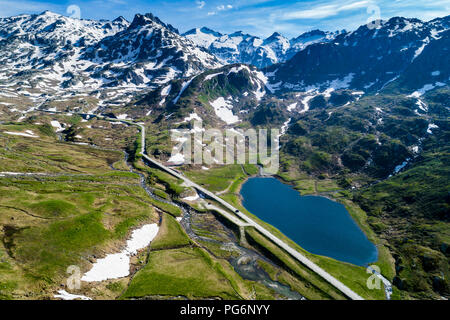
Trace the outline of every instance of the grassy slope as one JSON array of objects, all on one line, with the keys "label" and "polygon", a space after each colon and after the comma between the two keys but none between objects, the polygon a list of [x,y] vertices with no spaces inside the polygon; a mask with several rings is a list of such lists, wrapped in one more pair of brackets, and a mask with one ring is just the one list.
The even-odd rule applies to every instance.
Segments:
[{"label": "grassy slope", "polygon": [[149,254],[149,263],[141,270],[136,274],[125,293],[123,294],[123,298],[137,298],[155,295],[168,296],[184,296],[190,298],[200,298],[219,297],[227,299],[235,299],[239,298],[224,273],[222,266],[201,249],[197,248],[181,248],[181,249],[154,251]]},{"label": "grassy slope", "polygon": [[138,161],[133,164],[136,169],[146,174],[148,178],[148,182],[153,185],[155,184],[159,184],[163,186],[165,190],[165,192],[170,194],[174,196],[178,196],[185,191],[186,188],[182,186],[183,181],[179,180],[165,172],[158,169],[153,168],[146,166],[141,162]]},{"label": "grassy slope", "polygon": [[[75,148],[79,153],[70,154],[70,157],[66,158],[58,156],[46,160],[45,164],[51,163],[46,169],[50,168],[58,172],[57,170],[70,170],[72,172],[89,172],[101,170],[109,170],[108,166],[119,159],[108,159],[112,152],[105,152],[105,156],[98,150],[80,146],[80,148]],[[230,193],[223,196],[231,201],[236,201],[235,193],[246,176],[239,165],[238,166],[213,169],[207,172],[190,172],[186,174],[198,182],[215,191],[222,191],[228,188]],[[180,194],[184,189],[179,185],[179,181],[157,170],[145,168],[146,172],[154,182],[164,184],[166,192],[176,195]],[[66,213],[74,208],[70,206],[70,202],[50,203],[43,201],[45,203],[39,204],[43,207],[50,207],[53,216],[59,209],[53,210],[55,206],[63,208],[59,211]],[[153,205],[176,216],[180,214],[175,209],[171,208],[166,208],[164,203],[155,203],[155,201],[147,199],[148,202],[153,202]],[[327,261],[322,264],[333,270],[345,272],[339,262],[329,262]],[[332,190],[335,186],[327,181],[322,186],[318,184],[317,189],[324,191]],[[8,136],[6,140],[9,145],[4,145],[9,147],[11,142],[16,139],[19,141],[26,140],[35,141],[35,139]],[[254,174],[257,172],[254,167],[245,167],[245,173]],[[123,222],[123,230],[126,230],[133,223]],[[16,130],[24,130],[23,126],[7,129],[11,131]],[[85,162],[84,157],[87,152],[86,157],[92,156],[92,158]],[[90,168],[89,164],[96,164],[95,170]],[[354,273],[359,277],[363,275],[359,271]],[[97,164],[99,158],[106,162]],[[42,152],[37,159],[41,159],[45,152]],[[23,146],[19,144],[16,149],[21,150]],[[34,126],[30,129],[37,130],[42,130]],[[41,172],[38,164],[36,172]],[[51,141],[53,137],[50,134],[48,140]],[[92,224],[95,225],[95,217],[93,217]],[[102,238],[94,241],[103,242]],[[98,228],[98,234],[102,237],[101,233]],[[73,158],[78,161],[69,161]],[[316,259],[322,260],[321,256]],[[367,278],[364,272],[364,279]],[[5,169],[4,171],[14,171]],[[47,139],[43,133],[42,136]],[[54,153],[58,153],[57,149]],[[79,167],[75,166],[79,163]],[[59,226],[60,229],[64,227]],[[390,264],[386,269],[391,266]],[[27,153],[25,152],[25,158]],[[63,169],[61,167],[62,162]],[[346,279],[345,281],[351,281]],[[30,168],[24,169],[29,170]]]},{"label": "grassy slope", "polygon": [[[380,235],[388,239],[397,257],[398,265],[398,272],[396,282],[399,287],[419,298],[439,297],[432,292],[438,289],[443,294],[449,294],[449,263],[444,251],[450,242],[450,237],[448,217],[449,163],[449,153],[445,151],[424,153],[417,163],[410,169],[390,179],[356,194],[355,199],[367,210],[371,224]],[[394,227],[397,232],[391,232]]]},{"label": "grassy slope", "polygon": [[240,165],[231,165],[227,166],[224,166],[213,168],[207,171],[203,170],[193,170],[185,171],[186,176],[193,180],[195,182],[209,190],[213,192],[218,192],[226,190],[230,185],[233,181],[241,177],[245,177],[246,175]]},{"label": "grassy slope", "polygon": [[330,258],[311,254],[303,249],[297,244],[284,235],[277,229],[259,219],[250,213],[242,206],[238,197],[233,194],[228,194],[221,197],[223,198],[231,203],[243,212],[247,214],[275,235],[300,252],[334,276],[340,280],[349,287],[362,296],[369,299],[384,299],[384,292],[381,291],[377,292],[368,289],[365,285],[368,277],[365,268],[334,260]]},{"label": "grassy slope", "polygon": [[[325,257],[314,255],[307,252],[285,236],[278,230],[272,226],[260,220],[255,216],[250,213],[241,205],[238,193],[241,185],[245,180],[246,176],[238,166],[231,166],[231,168],[217,168],[206,171],[190,171],[185,174],[198,183],[202,182],[206,185],[217,191],[222,191],[229,187],[228,192],[220,196],[225,200],[228,201],[243,212],[247,214],[263,225],[269,230],[305,255],[364,297],[371,299],[385,299],[383,290],[376,291],[370,290],[366,287],[366,282],[368,277],[365,268],[356,266]],[[346,200],[344,203],[352,216],[368,235],[369,239],[378,245],[380,253],[379,260],[376,264],[380,266],[387,276],[392,276],[393,272],[393,263],[392,258],[386,248],[381,245],[379,240],[371,230],[366,221],[366,214],[352,202]],[[322,190],[331,191],[337,187],[335,183],[329,180],[326,180],[318,183]],[[310,185],[315,185],[313,180]],[[269,245],[265,242],[264,246]]]},{"label": "grassy slope", "polygon": [[[448,248],[449,244],[448,208],[449,170],[448,150],[449,132],[448,107],[448,86],[426,94],[421,99],[429,106],[427,114],[417,113],[416,99],[399,94],[384,93],[362,97],[359,101],[340,107],[330,107],[325,110],[311,110],[298,118],[285,137],[281,160],[284,175],[294,184],[298,183],[300,192],[312,193],[312,185],[305,183],[298,173],[306,172],[315,177],[333,178],[341,187],[350,190],[353,185],[355,198],[349,190],[345,197],[361,206],[368,216],[364,218],[379,238],[383,239],[384,248],[379,248],[381,260],[379,264],[384,274],[393,281],[397,287],[402,289],[403,298],[438,299],[442,296],[448,297],[450,293]],[[332,156],[332,161],[311,161],[314,152],[325,152]],[[400,174],[393,174],[395,167],[407,159],[411,162]],[[430,134],[426,128],[432,123],[438,126]],[[390,253],[394,256],[397,269],[395,273]],[[414,146],[418,146],[418,154],[411,152]]]},{"label": "grassy slope", "polygon": [[[0,172],[23,172],[68,173],[94,173],[105,172],[109,170],[109,165],[117,161],[122,155],[118,152],[106,151],[85,146],[69,144],[64,142],[56,141],[52,129],[45,126],[41,126],[23,124],[19,125],[0,125],[0,149],[2,149],[0,156]],[[30,129],[34,134],[39,136],[39,138],[30,138],[6,134],[3,132],[24,132]]]},{"label": "grassy slope", "polygon": [[33,279],[36,286],[46,289],[58,284],[65,276],[65,269],[70,265],[79,265],[83,269],[87,267],[81,257],[108,251],[126,238],[130,230],[143,223],[156,220],[156,215],[147,201],[147,196],[137,184],[137,177],[110,176],[100,176],[102,181],[94,182],[73,177],[68,181],[62,181],[58,178],[39,179],[27,178],[0,179],[0,207],[2,211],[0,223],[4,227],[2,237],[10,257],[14,259],[14,264],[22,268],[27,275]]},{"label": "grassy slope", "polygon": [[[52,129],[47,126],[39,138],[0,135],[1,146],[8,151],[7,155],[17,161],[13,156],[20,154],[24,172],[57,173],[52,176],[32,176],[0,177],[1,211],[0,224],[8,227],[0,229],[0,235],[5,245],[0,247],[0,298],[5,299],[23,297],[33,298],[50,297],[67,276],[65,272],[68,265],[75,264],[86,270],[89,266],[87,261],[79,258],[94,255],[99,256],[116,251],[133,227],[157,219],[152,205],[175,216],[182,214],[178,208],[149,198],[139,184],[139,176],[129,172],[111,171],[110,166],[123,171],[129,170],[120,152],[106,151],[56,141]],[[274,299],[271,291],[257,283],[243,280],[225,260],[216,260],[203,250],[196,248],[183,253],[192,258],[192,266],[199,267],[195,296],[203,297],[216,296],[227,298],[253,297],[259,299]],[[162,248],[189,244],[190,240],[172,216],[165,214],[160,233],[152,246]],[[135,163],[148,177],[154,188],[162,187],[167,193],[159,192],[164,198],[169,193],[177,197],[184,189],[177,180],[162,172]],[[98,296],[114,298],[126,285],[120,280],[97,285]],[[23,132],[27,130],[39,131],[39,126],[27,125],[0,126],[0,130]],[[187,267],[188,274],[181,274],[177,287],[183,288],[182,282],[191,285],[191,267]],[[167,270],[164,260],[157,263],[159,268]],[[13,171],[4,161],[3,171]],[[182,268],[186,260],[182,259],[176,269]],[[203,281],[205,273],[211,276],[210,281]],[[28,160],[34,157],[34,162]]]},{"label": "grassy slope", "polygon": [[157,236],[151,243],[151,250],[157,250],[175,248],[189,245],[191,242],[189,238],[181,227],[179,223],[171,216],[167,214],[164,214],[162,220],[161,226]]},{"label": "grassy slope", "polygon": [[[84,269],[88,267],[86,260],[81,258],[94,254],[102,255],[105,251],[109,252],[125,240],[131,229],[157,218],[146,193],[139,185],[139,176],[133,173],[112,171],[109,166],[114,163],[119,164],[123,155],[119,152],[98,150],[82,146],[57,142],[52,134],[44,135],[39,132],[40,138],[27,138],[18,136],[0,135],[0,147],[3,151],[0,171],[28,171],[58,173],[53,176],[11,176],[0,177],[0,234],[3,244],[0,248],[0,298],[37,298],[51,295],[55,289],[67,276],[65,272],[68,266],[74,264]],[[37,135],[39,127],[26,125],[18,126],[0,126],[0,131],[16,131],[33,130]],[[18,167],[11,168],[8,161],[13,158]]]}]

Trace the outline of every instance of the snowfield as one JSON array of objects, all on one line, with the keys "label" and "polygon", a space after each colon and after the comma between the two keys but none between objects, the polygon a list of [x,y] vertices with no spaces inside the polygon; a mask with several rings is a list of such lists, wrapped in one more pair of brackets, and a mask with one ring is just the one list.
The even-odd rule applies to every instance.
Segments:
[{"label": "snowfield", "polygon": [[32,138],[39,138],[39,136],[35,135],[32,130],[27,130],[24,132],[10,132],[8,131],[3,133],[10,135],[20,136]]},{"label": "snowfield", "polygon": [[54,127],[57,133],[60,132],[64,131],[64,126],[59,123],[60,122],[53,120],[55,121],[51,121],[51,126]]},{"label": "snowfield", "polygon": [[91,298],[81,295],[77,295],[71,294],[69,293],[64,290],[59,290],[58,293],[58,295],[54,295],[54,298],[59,298],[63,300],[92,300]]},{"label": "snowfield", "polygon": [[174,164],[183,164],[185,163],[185,159],[183,155],[179,153],[172,155],[168,162]]},{"label": "snowfield", "polygon": [[200,198],[198,194],[194,195],[196,196],[192,196],[181,199],[183,200],[191,202],[198,200]]},{"label": "snowfield", "polygon": [[433,124],[429,124],[428,128],[427,129],[427,133],[429,134],[433,134],[432,130],[434,129],[438,129],[439,127],[437,125]]},{"label": "snowfield", "polygon": [[230,100],[225,100],[222,96],[214,101],[210,102],[211,106],[213,107],[216,114],[220,119],[229,125],[234,124],[240,121],[239,117],[238,117],[232,113],[233,105],[228,101]]},{"label": "snowfield", "polygon": [[111,254],[102,259],[98,259],[94,264],[91,270],[84,274],[81,280],[87,282],[98,282],[113,279],[123,278],[130,274],[130,257],[136,255],[138,251],[147,247],[156,236],[159,230],[158,224],[148,224],[132,232],[131,238],[127,242],[127,247],[119,253]]},{"label": "snowfield", "polygon": [[184,118],[183,123],[189,122],[193,120],[202,121],[202,120],[197,114],[197,113],[193,112],[195,113],[191,113],[188,117]]},{"label": "snowfield", "polygon": [[445,86],[445,83],[437,82],[434,84],[426,84],[421,88],[408,95],[408,97],[411,97],[418,98],[425,94],[426,92],[432,90],[436,87],[440,87]]}]

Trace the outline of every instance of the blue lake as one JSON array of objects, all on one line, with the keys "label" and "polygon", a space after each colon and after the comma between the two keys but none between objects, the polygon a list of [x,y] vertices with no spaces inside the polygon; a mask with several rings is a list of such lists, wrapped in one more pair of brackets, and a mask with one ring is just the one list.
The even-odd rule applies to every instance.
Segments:
[{"label": "blue lake", "polygon": [[301,196],[298,191],[274,178],[258,178],[251,178],[242,186],[241,193],[244,207],[249,211],[264,221],[274,226],[307,251],[357,265],[364,266],[377,260],[378,254],[377,249],[374,244],[370,242],[343,205],[324,197],[316,196]]}]

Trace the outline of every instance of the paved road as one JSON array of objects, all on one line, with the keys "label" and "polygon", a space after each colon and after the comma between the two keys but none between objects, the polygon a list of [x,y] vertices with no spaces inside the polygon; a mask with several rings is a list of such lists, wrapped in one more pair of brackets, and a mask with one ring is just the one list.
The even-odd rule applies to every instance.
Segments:
[{"label": "paved road", "polygon": [[144,154],[141,155],[151,163],[178,178],[184,181],[186,185],[194,187],[198,191],[221,204],[225,207],[233,212],[248,224],[253,227],[291,255],[338,289],[348,297],[354,300],[364,300],[363,298],[342,283],[299,252],[288,245],[283,241],[274,235],[262,226],[230,204],[214,194],[180,174],[157,161]]},{"label": "paved road", "polygon": [[222,209],[214,205],[210,204],[205,204],[204,207],[209,210],[213,210],[218,212],[218,213],[222,215],[229,220],[239,227],[247,227],[251,225],[249,224],[244,222],[231,214],[225,210]]},{"label": "paved road", "polygon": [[[268,230],[227,202],[213,193],[209,191],[182,175],[145,154],[145,128],[143,124],[130,121],[90,114],[82,113],[77,113],[78,115],[96,117],[103,120],[112,121],[118,121],[139,127],[141,132],[141,140],[142,144],[141,153],[142,157],[144,158],[154,165],[176,177],[184,181],[187,186],[194,187],[196,190],[221,204],[226,208],[233,212],[250,226],[254,227],[258,231],[287,252],[296,259],[316,273],[344,294],[349,298],[355,300],[364,300],[363,298],[313,262],[270,232]],[[36,110],[52,113],[68,113],[66,112],[57,112],[46,110]]]}]

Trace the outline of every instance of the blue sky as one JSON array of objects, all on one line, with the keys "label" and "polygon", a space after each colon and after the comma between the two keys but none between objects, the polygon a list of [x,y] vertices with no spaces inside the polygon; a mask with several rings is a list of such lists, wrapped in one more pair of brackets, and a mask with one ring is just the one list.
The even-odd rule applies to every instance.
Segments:
[{"label": "blue sky", "polygon": [[221,32],[229,33],[239,30],[260,36],[268,36],[275,31],[280,32],[289,37],[297,36],[303,32],[315,29],[329,30],[331,31],[343,29],[351,30],[375,18],[386,19],[395,16],[415,17],[425,20],[450,15],[450,0],[320,0],[316,1],[304,0],[299,1],[285,0],[139,0],[132,1],[120,0],[72,0],[68,1],[42,0],[0,0],[0,16],[4,17],[24,13],[37,13],[48,10],[65,15],[71,15],[67,10],[70,5],[77,5],[80,9],[80,17],[86,19],[113,19],[121,15],[131,21],[135,13],[144,13],[151,12],[159,17],[164,21],[172,24],[182,32],[195,27],[206,26]]}]

